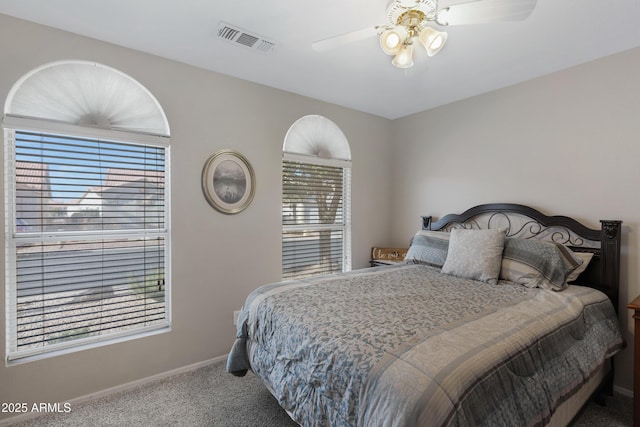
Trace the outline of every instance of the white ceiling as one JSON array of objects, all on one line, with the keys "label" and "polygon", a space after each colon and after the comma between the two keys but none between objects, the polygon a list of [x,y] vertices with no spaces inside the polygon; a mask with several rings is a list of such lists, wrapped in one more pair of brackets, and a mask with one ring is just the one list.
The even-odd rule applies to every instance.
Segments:
[{"label": "white ceiling", "polygon": [[[541,0],[526,21],[446,27],[449,37],[446,45],[438,55],[431,57],[416,49],[414,68],[403,70],[391,66],[391,58],[382,52],[375,36],[323,52],[314,51],[310,46],[314,41],[386,22],[387,0],[42,0],[0,0],[0,13],[47,25],[284,90],[392,119],[400,117],[527,80],[625,50],[640,46],[640,0]],[[217,32],[220,20],[275,42],[272,53],[266,54],[218,39]],[[461,0],[440,0],[441,6],[461,2]]]}]

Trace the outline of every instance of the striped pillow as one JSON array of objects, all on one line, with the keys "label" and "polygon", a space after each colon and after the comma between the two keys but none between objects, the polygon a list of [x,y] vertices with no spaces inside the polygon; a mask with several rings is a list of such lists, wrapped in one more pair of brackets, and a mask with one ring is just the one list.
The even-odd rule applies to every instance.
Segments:
[{"label": "striped pillow", "polygon": [[579,258],[569,249],[561,244],[531,239],[507,238],[505,242],[500,273],[500,279],[518,283],[530,287],[536,287],[560,291],[567,287],[567,278],[569,274],[581,265],[583,261]]},{"label": "striped pillow", "polygon": [[442,267],[447,257],[450,233],[437,231],[421,230],[416,233],[412,240],[411,245],[405,257],[405,263],[414,264],[424,264],[436,267]]}]

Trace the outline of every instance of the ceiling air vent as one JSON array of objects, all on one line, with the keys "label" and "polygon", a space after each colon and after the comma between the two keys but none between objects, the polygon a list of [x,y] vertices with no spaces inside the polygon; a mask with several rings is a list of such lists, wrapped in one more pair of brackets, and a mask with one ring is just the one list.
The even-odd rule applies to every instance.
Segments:
[{"label": "ceiling air vent", "polygon": [[218,26],[217,36],[221,39],[233,44],[238,45],[263,53],[270,53],[274,51],[275,43],[257,34],[251,34],[244,30],[224,22],[220,22]]}]

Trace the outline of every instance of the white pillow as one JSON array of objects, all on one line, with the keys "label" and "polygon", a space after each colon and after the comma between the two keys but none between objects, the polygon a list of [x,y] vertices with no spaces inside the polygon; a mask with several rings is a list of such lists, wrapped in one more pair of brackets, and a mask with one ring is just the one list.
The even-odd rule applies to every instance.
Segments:
[{"label": "white pillow", "polygon": [[447,257],[442,268],[443,273],[465,278],[477,280],[491,284],[497,284],[500,271],[505,238],[505,231],[496,229],[488,230],[454,229],[451,232]]},{"label": "white pillow", "polygon": [[578,258],[582,260],[582,264],[572,271],[567,277],[566,282],[571,282],[577,279],[580,274],[586,269],[594,254],[589,252],[572,252]]}]

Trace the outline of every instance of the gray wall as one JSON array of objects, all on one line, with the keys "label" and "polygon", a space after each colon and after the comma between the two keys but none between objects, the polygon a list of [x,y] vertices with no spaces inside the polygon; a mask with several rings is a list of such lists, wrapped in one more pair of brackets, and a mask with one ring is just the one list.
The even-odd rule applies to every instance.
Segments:
[{"label": "gray wall", "polygon": [[[173,332],[9,367],[0,362],[0,402],[60,402],[224,355],[229,351],[235,335],[232,312],[240,308],[247,294],[259,285],[280,279],[281,215],[281,176],[282,146],[287,129],[299,118],[308,114],[320,114],[335,122],[347,137],[352,153],[353,268],[367,267],[371,246],[386,244],[390,239],[390,125],[388,120],[115,46],[0,15],[0,99],[3,104],[12,86],[23,75],[41,64],[66,59],[91,60],[116,68],[130,75],[151,91],[163,107],[171,125]],[[256,177],[256,192],[252,204],[239,215],[224,215],[212,209],[202,194],[200,180],[202,168],[210,154],[225,148],[238,150],[252,163]],[[0,340],[5,343],[4,292],[0,292]]]},{"label": "gray wall", "polygon": [[[439,217],[450,212],[460,212],[473,205],[494,202],[509,202],[527,204],[550,214],[560,214],[574,217],[594,228],[600,228],[599,219],[623,219],[620,304],[620,316],[627,342],[632,343],[631,313],[625,307],[640,291],[640,255],[638,251],[638,230],[640,223],[640,81],[640,47],[544,77],[393,121],[393,193],[394,219],[392,229],[395,245],[405,243],[416,230],[413,222],[417,214],[429,214]],[[632,390],[632,345],[617,358],[616,385]]]}]

